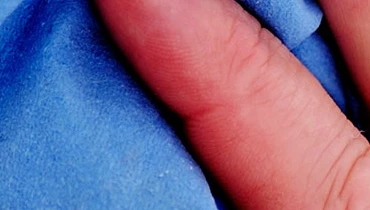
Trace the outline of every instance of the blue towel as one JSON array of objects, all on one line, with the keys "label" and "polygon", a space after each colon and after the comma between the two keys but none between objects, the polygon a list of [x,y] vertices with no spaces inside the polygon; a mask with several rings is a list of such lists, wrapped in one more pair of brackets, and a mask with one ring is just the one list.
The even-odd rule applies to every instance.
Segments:
[{"label": "blue towel", "polygon": [[293,49],[297,47],[314,32],[317,30],[320,25],[323,15],[321,10],[313,0],[243,0],[239,0],[241,4],[245,6],[247,10],[262,22],[262,24],[280,38],[289,49]]},{"label": "blue towel", "polygon": [[9,0],[11,1],[0,0],[0,25],[10,13],[23,1],[21,0]]},{"label": "blue towel", "polygon": [[[167,112],[137,79],[109,38],[90,1],[82,0],[0,0],[0,184],[0,209],[205,209],[221,209],[223,198],[211,193],[208,183],[199,167],[185,149],[175,130],[177,123],[173,120],[167,121],[164,116]],[[264,25],[275,33],[310,70],[319,80],[343,111],[348,114],[358,111],[357,98],[350,93],[338,70],[337,60],[326,40],[317,30],[321,23],[322,13],[313,0],[244,0],[239,2],[248,10],[259,18]]]}]

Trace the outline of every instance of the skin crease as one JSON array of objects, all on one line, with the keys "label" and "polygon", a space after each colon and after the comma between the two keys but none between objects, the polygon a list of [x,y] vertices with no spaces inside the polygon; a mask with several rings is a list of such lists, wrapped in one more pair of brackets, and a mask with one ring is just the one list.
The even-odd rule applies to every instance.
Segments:
[{"label": "skin crease", "polygon": [[[190,142],[205,167],[207,167],[240,209],[366,209],[370,207],[370,202],[367,196],[370,192],[370,165],[369,146],[366,139],[360,133],[345,117],[317,81],[299,61],[269,32],[261,27],[257,21],[232,0],[137,0],[133,1],[117,0],[96,0],[97,5],[113,37],[127,56],[135,66],[138,73],[157,95],[184,119]],[[354,76],[362,74],[366,62],[358,66],[354,65],[355,55],[365,54],[365,46],[358,47],[358,43],[366,43],[370,38],[364,38],[367,27],[362,28],[349,21],[365,22],[365,14],[352,15],[353,19],[346,22],[340,13],[352,3],[353,9],[361,3],[364,11],[369,11],[368,1],[351,0],[337,1],[332,5],[329,0],[322,0],[322,5],[337,36],[340,45],[347,54],[353,54],[348,63],[353,68]],[[348,27],[363,35],[353,36],[353,33],[345,32]],[[358,80],[362,91],[366,89],[363,80]]]}]

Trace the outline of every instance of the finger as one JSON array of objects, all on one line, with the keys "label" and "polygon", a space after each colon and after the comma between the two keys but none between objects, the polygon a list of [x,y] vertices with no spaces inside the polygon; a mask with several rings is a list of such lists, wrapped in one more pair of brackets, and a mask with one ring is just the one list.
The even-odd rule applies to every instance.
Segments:
[{"label": "finger", "polygon": [[320,209],[326,207],[343,207],[364,196],[352,197],[354,189],[364,191],[368,189],[357,182],[363,171],[359,169],[360,165],[367,163],[365,153],[368,149],[368,144],[358,131],[349,123],[315,79],[307,71],[272,34],[262,28],[255,19],[246,13],[235,2],[228,0],[140,0],[132,1],[98,0],[97,3],[113,35],[120,46],[136,67],[138,72],[158,96],[183,117],[186,123],[190,140],[198,155],[239,207],[257,209]]},{"label": "finger", "polygon": [[357,84],[368,106],[370,105],[370,87],[369,83],[370,77],[370,18],[370,1],[366,0],[320,0],[320,1],[330,25],[340,46],[345,59],[349,66],[353,77]]}]

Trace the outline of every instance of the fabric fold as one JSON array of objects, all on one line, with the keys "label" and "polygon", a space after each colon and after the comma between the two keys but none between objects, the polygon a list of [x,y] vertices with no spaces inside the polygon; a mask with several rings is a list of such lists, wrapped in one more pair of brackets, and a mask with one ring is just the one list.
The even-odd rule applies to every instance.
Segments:
[{"label": "fabric fold", "polygon": [[180,140],[158,111],[150,96],[142,88],[126,68],[100,25],[89,1],[79,0],[25,0],[6,20],[0,27],[0,193],[0,209],[175,209],[217,209],[216,205],[207,183],[200,169],[183,147]]},{"label": "fabric fold", "polygon": [[[60,209],[200,209],[204,210],[221,208],[223,197],[216,197],[217,205],[201,170],[182,145],[180,137],[174,132],[173,126],[166,121],[156,101],[138,81],[132,70],[123,62],[124,58],[112,43],[89,0],[25,0],[18,6],[21,0],[0,0],[0,188],[0,209],[37,209],[41,208]],[[314,0],[239,0],[239,2],[277,36],[316,77],[347,116],[358,109],[357,99],[347,91],[348,87],[338,71],[337,60],[326,40],[317,31],[322,19],[322,13]]]},{"label": "fabric fold", "polygon": [[323,16],[322,12],[314,0],[243,0],[238,0],[241,5],[245,6],[248,11],[252,13],[255,17],[261,21],[264,26],[273,32],[276,36],[280,38],[285,45],[291,50],[299,46],[302,42],[313,34],[319,27]]}]

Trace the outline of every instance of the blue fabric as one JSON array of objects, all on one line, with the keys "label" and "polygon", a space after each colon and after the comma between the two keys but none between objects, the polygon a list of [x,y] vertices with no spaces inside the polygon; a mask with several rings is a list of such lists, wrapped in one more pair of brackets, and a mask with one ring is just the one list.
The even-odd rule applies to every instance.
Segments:
[{"label": "blue fabric", "polygon": [[125,69],[113,52],[87,1],[65,0],[57,1],[27,0],[2,24],[0,31],[0,174],[0,209],[180,209],[216,209],[216,205],[201,171],[188,154],[172,130],[166,123],[145,94]]},{"label": "blue fabric", "polygon": [[9,0],[11,1],[0,0],[0,23],[2,23],[9,14],[23,1],[21,0]]},{"label": "blue fabric", "polygon": [[[217,205],[206,181],[200,169],[183,147],[179,138],[164,118],[162,112],[146,91],[136,80],[128,66],[121,62],[120,56],[112,45],[88,0],[24,0],[16,10],[12,12],[20,0],[0,0],[0,178],[0,209],[187,209],[211,209],[222,208],[222,198],[217,198]],[[316,30],[320,25],[322,13],[313,0],[244,0],[239,2],[253,13],[287,45],[292,51],[311,71],[319,80],[345,113],[356,108],[354,97],[346,92],[347,88],[339,75],[335,56],[325,40]]]},{"label": "blue fabric", "polygon": [[312,0],[243,0],[239,0],[242,5],[246,6],[246,9],[260,19],[263,25],[268,28],[280,38],[289,49],[294,49],[299,45],[314,32],[316,31],[320,24],[323,15],[322,12],[316,3]]},{"label": "blue fabric", "polygon": [[343,90],[343,85],[339,73],[336,69],[336,63],[331,53],[332,53],[322,38],[318,33],[314,33],[309,37],[302,42],[299,46],[292,51],[300,60],[306,67],[310,69],[312,74],[320,81],[323,86],[332,97],[340,108],[344,111],[347,110],[348,102],[345,94]]}]

